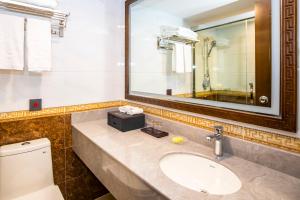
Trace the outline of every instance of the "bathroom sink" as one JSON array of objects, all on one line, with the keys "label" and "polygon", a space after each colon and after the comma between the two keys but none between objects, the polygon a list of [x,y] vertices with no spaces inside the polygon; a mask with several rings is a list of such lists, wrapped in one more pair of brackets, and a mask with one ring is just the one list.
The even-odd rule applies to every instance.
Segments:
[{"label": "bathroom sink", "polygon": [[160,167],[163,173],[169,178],[173,181],[180,185],[195,191],[217,195],[226,195],[234,193],[238,191],[241,187],[241,182],[237,176],[231,171],[225,167],[213,161],[193,154],[183,153],[172,153],[174,154],[169,154],[163,157],[160,162]]}]

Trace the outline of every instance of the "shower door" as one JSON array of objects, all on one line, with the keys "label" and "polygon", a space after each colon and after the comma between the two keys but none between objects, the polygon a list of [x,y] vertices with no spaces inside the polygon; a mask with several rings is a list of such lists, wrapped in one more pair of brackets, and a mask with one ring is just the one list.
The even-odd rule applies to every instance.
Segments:
[{"label": "shower door", "polygon": [[196,45],[196,93],[196,97],[200,99],[212,100],[217,101],[244,104],[254,104],[256,86],[255,81],[255,52],[253,51],[255,48],[255,27],[254,18],[214,27],[199,31],[198,34],[200,42]]},{"label": "shower door", "polygon": [[[200,99],[251,105],[270,106],[271,88],[270,84],[263,84],[270,77],[270,71],[261,69],[256,69],[256,66],[262,66],[255,63],[262,62],[256,58],[257,53],[261,54],[266,52],[260,52],[261,46],[264,45],[263,41],[257,42],[257,36],[256,29],[259,24],[257,24],[254,17],[237,21],[212,27],[197,31],[200,42],[196,43],[196,61],[195,80],[196,98]],[[266,99],[262,98],[263,93]]]}]

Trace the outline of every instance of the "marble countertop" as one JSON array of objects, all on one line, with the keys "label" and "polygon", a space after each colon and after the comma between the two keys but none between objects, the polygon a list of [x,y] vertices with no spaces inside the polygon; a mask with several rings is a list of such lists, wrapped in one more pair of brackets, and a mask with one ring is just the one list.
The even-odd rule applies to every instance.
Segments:
[{"label": "marble countertop", "polygon": [[153,137],[144,133],[139,130],[131,131],[124,133],[117,130],[107,125],[106,119],[101,120],[91,121],[71,124],[80,132],[105,152],[145,182],[152,188],[167,198],[174,200],[195,200],[199,199],[204,200],[212,200],[216,199],[229,200],[249,200],[253,199],[262,200],[300,200],[300,179],[288,175],[271,169],[258,164],[241,159],[241,158],[225,154],[224,159],[218,162],[233,171],[240,179],[242,183],[242,188],[237,192],[233,194],[224,196],[212,195],[191,190],[177,184],[164,175],[159,166],[160,159],[167,154],[177,152],[184,152],[196,154],[214,160],[213,149],[207,147],[191,141],[187,141],[183,144],[177,145],[170,142],[171,136],[159,139]]}]

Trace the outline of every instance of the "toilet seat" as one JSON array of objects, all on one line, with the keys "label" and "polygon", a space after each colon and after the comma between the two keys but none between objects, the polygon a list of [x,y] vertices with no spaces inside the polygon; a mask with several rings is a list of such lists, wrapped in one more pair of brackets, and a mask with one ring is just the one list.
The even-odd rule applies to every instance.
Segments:
[{"label": "toilet seat", "polygon": [[16,200],[64,200],[64,199],[57,185],[52,185],[32,193],[13,199]]}]

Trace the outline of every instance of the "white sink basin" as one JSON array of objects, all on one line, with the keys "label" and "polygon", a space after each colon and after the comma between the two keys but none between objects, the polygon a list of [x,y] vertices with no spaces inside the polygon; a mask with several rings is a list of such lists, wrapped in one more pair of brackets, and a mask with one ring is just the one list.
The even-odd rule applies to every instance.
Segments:
[{"label": "white sink basin", "polygon": [[238,177],[231,171],[225,167],[215,162],[205,158],[196,155],[185,153],[172,153],[174,154],[169,154],[162,158],[160,162],[160,167],[164,174],[168,177],[173,181],[180,185],[195,191],[207,193],[217,195],[226,195],[234,193],[238,191],[241,187],[241,183]]}]

